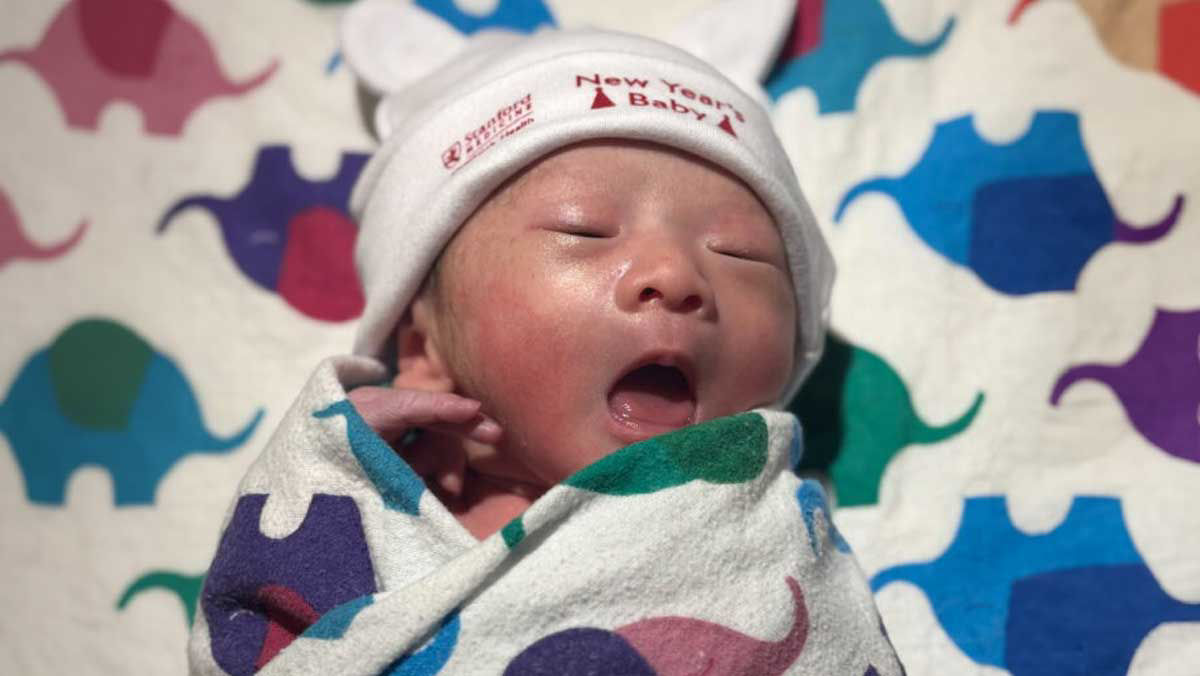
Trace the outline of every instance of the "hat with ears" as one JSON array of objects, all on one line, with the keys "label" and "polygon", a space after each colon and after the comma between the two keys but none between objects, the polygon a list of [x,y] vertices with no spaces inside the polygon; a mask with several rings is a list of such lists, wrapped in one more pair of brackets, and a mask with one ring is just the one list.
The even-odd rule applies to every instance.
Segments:
[{"label": "hat with ears", "polygon": [[[586,140],[612,138],[653,142],[690,153],[724,167],[753,190],[772,215],[783,238],[797,303],[798,335],[793,371],[781,405],[793,396],[818,359],[823,346],[835,265],[769,117],[759,101],[705,61],[682,49],[648,37],[600,30],[543,30],[528,36],[504,32],[480,32],[466,39],[438,19],[408,6],[373,0],[349,8],[342,27],[342,52],[365,85],[383,95],[374,119],[383,143],[362,173],[351,197],[351,211],[361,226],[354,255],[367,299],[353,352],[386,359],[394,329],[445,245],[482,202],[509,177],[556,149]],[[414,23],[429,42],[447,41],[455,51],[452,55],[423,55],[425,62],[443,61],[417,79],[413,62],[397,44],[398,11],[410,33]],[[739,81],[753,83],[770,61],[770,54],[733,73]],[[759,4],[776,6],[777,0],[763,0]]]}]

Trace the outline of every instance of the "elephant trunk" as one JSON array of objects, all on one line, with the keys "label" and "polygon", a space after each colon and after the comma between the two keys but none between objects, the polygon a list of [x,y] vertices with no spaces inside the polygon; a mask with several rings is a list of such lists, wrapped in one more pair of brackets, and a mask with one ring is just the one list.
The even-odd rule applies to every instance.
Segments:
[{"label": "elephant trunk", "polygon": [[9,49],[7,50],[0,51],[0,63],[8,61],[14,61],[29,65],[28,51],[19,49]]},{"label": "elephant trunk", "polygon": [[89,225],[87,220],[81,222],[67,239],[52,245],[44,247],[35,246],[29,251],[24,254],[24,257],[36,259],[47,259],[56,257],[63,254],[72,248],[80,241]]},{"label": "elephant trunk", "polygon": [[915,584],[920,584],[920,571],[927,564],[904,564],[884,569],[871,578],[869,582],[872,593],[877,593],[884,587],[894,582],[907,582]]},{"label": "elephant trunk", "polygon": [[1188,603],[1176,602],[1167,613],[1163,620],[1165,622],[1200,622],[1200,603]]},{"label": "elephant trunk", "polygon": [[782,639],[776,643],[764,643],[764,649],[763,662],[769,664],[774,661],[775,673],[783,673],[798,657],[803,650],[809,636],[810,622],[808,610],[803,593],[799,584],[795,579],[789,576],[786,580],[793,599],[793,623],[791,631]]},{"label": "elephant trunk", "polygon": [[1067,389],[1079,381],[1089,379],[1104,382],[1109,373],[1113,371],[1115,367],[1093,364],[1086,364],[1073,367],[1064,372],[1055,383],[1050,399],[1051,405],[1057,406],[1061,397]]},{"label": "elephant trunk", "polygon": [[849,204],[862,195],[871,192],[882,192],[889,193],[888,189],[896,183],[896,179],[884,177],[865,181],[854,186],[840,201],[834,215],[834,221],[839,223],[845,210]]},{"label": "elephant trunk", "polygon": [[186,620],[189,626],[192,624],[197,602],[203,581],[203,575],[190,576],[168,571],[151,571],[139,577],[127,587],[118,600],[116,606],[118,610],[123,610],[131,601],[135,597],[146,590],[161,589],[176,595],[183,605]]}]

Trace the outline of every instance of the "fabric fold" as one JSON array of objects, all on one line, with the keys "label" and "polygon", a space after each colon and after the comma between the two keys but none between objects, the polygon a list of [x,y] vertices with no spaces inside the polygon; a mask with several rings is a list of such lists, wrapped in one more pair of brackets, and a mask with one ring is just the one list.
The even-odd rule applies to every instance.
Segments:
[{"label": "fabric fold", "polygon": [[190,645],[192,674],[438,674],[643,673],[782,674],[789,673],[902,674],[856,561],[831,521],[823,489],[791,472],[801,429],[791,414],[757,410],[696,425],[620,449],[565,479],[500,531],[481,542],[472,537],[396,453],[366,426],[346,397],[348,388],[380,380],[385,368],[370,358],[345,356],[323,361],[241,484],[202,592]]}]

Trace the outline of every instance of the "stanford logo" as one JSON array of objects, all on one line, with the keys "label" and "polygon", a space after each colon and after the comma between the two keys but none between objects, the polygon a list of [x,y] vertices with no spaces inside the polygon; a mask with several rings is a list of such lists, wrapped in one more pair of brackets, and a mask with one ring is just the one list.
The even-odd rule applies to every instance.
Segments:
[{"label": "stanford logo", "polygon": [[503,139],[516,133],[523,129],[534,121],[532,95],[528,93],[509,104],[503,105],[485,121],[465,133],[448,147],[441,155],[443,166],[450,171],[454,171],[468,163]]},{"label": "stanford logo", "polygon": [[460,141],[456,141],[442,153],[442,160],[443,164],[446,169],[454,169],[460,162],[462,158],[462,147]]}]

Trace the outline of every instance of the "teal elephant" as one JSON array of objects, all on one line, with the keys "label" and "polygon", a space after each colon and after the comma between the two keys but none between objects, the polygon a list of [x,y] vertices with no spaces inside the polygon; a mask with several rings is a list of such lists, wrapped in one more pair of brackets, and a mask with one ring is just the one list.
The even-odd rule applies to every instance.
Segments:
[{"label": "teal elephant", "polygon": [[67,481],[74,471],[86,465],[103,467],[112,477],[116,505],[151,504],[158,483],[181,457],[194,452],[224,453],[243,445],[253,433],[264,414],[260,408],[238,432],[223,438],[207,431],[198,402],[187,380],[175,363],[122,324],[106,319],[88,319],[74,322],[45,349],[35,352],[20,370],[0,408],[0,430],[8,440],[24,478],[27,498],[38,504],[62,504]]}]

